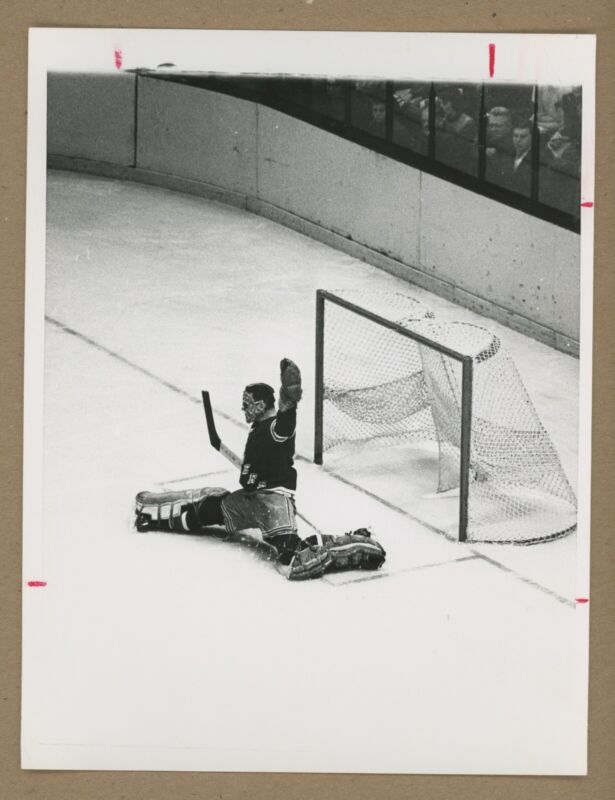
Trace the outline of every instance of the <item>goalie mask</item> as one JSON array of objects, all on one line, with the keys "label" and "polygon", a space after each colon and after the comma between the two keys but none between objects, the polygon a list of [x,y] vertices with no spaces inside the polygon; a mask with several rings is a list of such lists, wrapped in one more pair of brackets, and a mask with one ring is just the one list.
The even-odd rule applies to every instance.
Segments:
[{"label": "goalie mask", "polygon": [[273,388],[267,384],[263,383],[256,383],[245,386],[242,399],[242,410],[245,416],[246,422],[252,423],[258,420],[262,415],[275,406],[275,396]]}]

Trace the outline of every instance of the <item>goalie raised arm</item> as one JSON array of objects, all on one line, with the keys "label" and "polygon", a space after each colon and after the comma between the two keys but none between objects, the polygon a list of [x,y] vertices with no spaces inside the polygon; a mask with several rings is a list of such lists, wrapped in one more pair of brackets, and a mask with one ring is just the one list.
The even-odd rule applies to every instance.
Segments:
[{"label": "goalie raised arm", "polygon": [[276,413],[274,389],[265,383],[250,384],[244,388],[242,407],[246,421],[252,425],[246,444],[239,482],[246,491],[263,490],[294,492],[297,484],[297,477],[294,465],[296,421],[296,407],[302,396],[301,374],[297,364],[285,357],[280,363],[280,387],[278,409]]},{"label": "goalie raised arm", "polygon": [[[267,384],[261,383],[250,384],[245,387],[242,400],[242,410],[246,420],[251,426],[246,443],[240,475],[240,482],[245,491],[264,490],[262,489],[295,491],[297,478],[294,466],[296,419],[296,400],[291,399],[293,394],[296,399],[300,396],[300,372],[294,363],[286,359],[281,362],[281,382],[280,397],[277,412],[275,405],[275,396],[273,388]],[[288,383],[289,377],[293,383]]]},{"label": "goalie raised arm", "polygon": [[303,391],[300,371],[297,365],[288,358],[284,358],[280,363],[280,375],[281,385],[279,395],[279,409],[281,412],[297,405],[302,397]]}]

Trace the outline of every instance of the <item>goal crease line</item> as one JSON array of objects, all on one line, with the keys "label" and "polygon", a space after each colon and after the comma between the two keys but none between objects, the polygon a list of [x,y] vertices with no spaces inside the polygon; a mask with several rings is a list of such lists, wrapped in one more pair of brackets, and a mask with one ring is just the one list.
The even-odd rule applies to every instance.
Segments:
[{"label": "goal crease line", "polygon": [[455,564],[471,560],[476,560],[480,558],[480,554],[471,554],[473,555],[462,556],[457,558],[417,565],[393,571],[386,571],[360,577],[343,581],[333,581],[325,575],[323,578],[328,584],[334,587],[375,580],[389,577],[393,577],[410,572],[444,566],[451,564]]},{"label": "goal crease line", "polygon": [[572,608],[577,607],[574,601],[561,595],[556,592],[529,578],[523,576],[513,569],[492,558],[472,549],[472,551],[480,559],[502,571],[510,574],[517,579],[535,589],[551,597],[561,604],[566,605]]}]

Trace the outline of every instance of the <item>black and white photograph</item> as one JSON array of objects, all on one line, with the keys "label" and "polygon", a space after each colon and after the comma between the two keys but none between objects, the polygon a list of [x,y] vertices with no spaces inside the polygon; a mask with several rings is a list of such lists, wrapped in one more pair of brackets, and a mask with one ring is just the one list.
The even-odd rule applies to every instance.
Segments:
[{"label": "black and white photograph", "polygon": [[587,771],[595,41],[592,35],[372,33],[70,29],[31,29],[29,42],[24,489],[22,764],[25,769],[530,775],[584,775]]}]

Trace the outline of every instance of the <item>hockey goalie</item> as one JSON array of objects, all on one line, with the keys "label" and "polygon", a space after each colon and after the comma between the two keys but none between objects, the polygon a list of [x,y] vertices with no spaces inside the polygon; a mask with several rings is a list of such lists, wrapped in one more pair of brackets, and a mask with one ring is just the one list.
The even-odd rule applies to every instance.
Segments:
[{"label": "hockey goalie", "polygon": [[384,563],[386,552],[365,528],[338,536],[318,534],[303,538],[299,535],[296,520],[295,495],[297,476],[294,463],[297,408],[302,396],[301,374],[296,364],[286,357],[280,364],[281,383],[277,410],[274,389],[266,383],[253,383],[245,387],[242,399],[242,411],[250,428],[240,469],[239,481],[241,488],[235,491],[215,487],[169,492],[138,492],[135,505],[135,524],[137,531],[204,532],[211,526],[223,526],[229,538],[243,531],[259,529],[264,541],[271,546],[278,571],[290,580],[303,580],[321,577],[325,572],[352,569],[377,569]]}]

